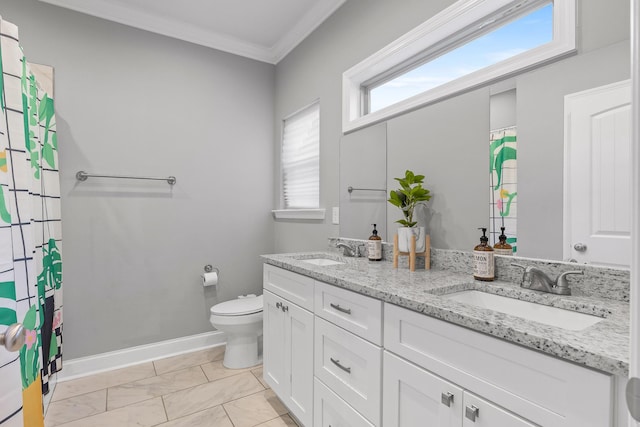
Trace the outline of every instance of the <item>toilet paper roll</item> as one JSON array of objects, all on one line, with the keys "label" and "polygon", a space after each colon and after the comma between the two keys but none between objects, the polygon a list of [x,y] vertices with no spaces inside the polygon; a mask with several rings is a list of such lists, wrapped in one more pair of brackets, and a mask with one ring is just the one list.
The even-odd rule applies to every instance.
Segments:
[{"label": "toilet paper roll", "polygon": [[202,276],[203,282],[203,286],[206,287],[213,286],[217,285],[218,281],[218,273],[214,271],[213,272],[205,273]]}]

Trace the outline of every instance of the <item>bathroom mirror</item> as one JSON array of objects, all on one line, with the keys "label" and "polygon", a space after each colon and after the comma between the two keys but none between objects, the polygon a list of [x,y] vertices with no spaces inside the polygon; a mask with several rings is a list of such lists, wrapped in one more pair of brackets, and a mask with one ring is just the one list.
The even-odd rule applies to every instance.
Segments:
[{"label": "bathroom mirror", "polygon": [[359,239],[367,239],[371,234],[373,228],[372,224],[376,224],[378,234],[383,240],[387,240],[386,171],[387,150],[386,129],[386,123],[381,123],[341,137],[340,146],[340,236]]},{"label": "bathroom mirror", "polygon": [[[340,234],[346,237],[369,238],[371,218],[382,218],[381,209],[386,211],[386,230],[381,235],[385,241],[391,241],[399,214],[394,207],[385,202],[387,195],[357,194],[367,200],[354,209],[355,192],[348,198],[346,187],[360,185],[376,188],[383,174],[369,179],[372,169],[381,170],[382,159],[368,160],[367,156],[384,155],[386,166],[385,181],[380,188],[394,188],[393,177],[402,175],[407,168],[426,175],[426,183],[434,197],[421,214],[421,221],[428,227],[434,248],[471,250],[477,242],[479,227],[489,225],[489,135],[492,120],[490,112],[492,98],[508,90],[515,101],[515,114],[518,144],[518,202],[513,207],[517,212],[518,256],[558,260],[563,260],[564,96],[629,79],[629,2],[624,0],[601,2],[578,0],[577,53],[494,84],[478,88],[391,119],[383,123],[342,136],[340,152]],[[362,175],[362,183],[355,180]]]}]

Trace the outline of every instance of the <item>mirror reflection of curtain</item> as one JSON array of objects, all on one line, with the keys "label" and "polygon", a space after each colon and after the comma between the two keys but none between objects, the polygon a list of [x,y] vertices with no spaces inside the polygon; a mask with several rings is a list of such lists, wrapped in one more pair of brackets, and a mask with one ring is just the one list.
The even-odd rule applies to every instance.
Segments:
[{"label": "mirror reflection of curtain", "polygon": [[62,359],[62,283],[60,193],[58,162],[58,150],[53,98],[38,83],[19,45],[17,26],[0,19],[0,177],[0,326],[19,321],[26,330],[26,343],[8,364],[0,364],[0,425],[36,427],[43,426],[43,393],[48,393],[48,376],[60,370]]},{"label": "mirror reflection of curtain", "polygon": [[517,135],[516,126],[506,128],[498,129],[490,131],[490,184],[491,188],[490,195],[490,244],[494,244],[499,241],[498,237],[501,233],[501,227],[505,227],[505,233],[508,242],[513,248],[515,255],[517,247]]}]

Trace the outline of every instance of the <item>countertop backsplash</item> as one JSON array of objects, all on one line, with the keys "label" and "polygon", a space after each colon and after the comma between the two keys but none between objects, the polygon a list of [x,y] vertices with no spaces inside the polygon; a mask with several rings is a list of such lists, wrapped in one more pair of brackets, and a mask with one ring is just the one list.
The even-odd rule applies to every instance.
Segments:
[{"label": "countertop backsplash", "polygon": [[[618,301],[629,302],[630,286],[630,270],[595,266],[566,262],[519,257],[495,256],[495,269],[496,280],[501,280],[519,284],[523,275],[523,270],[510,264],[514,262],[528,266],[534,266],[541,269],[550,277],[554,279],[563,272],[575,270],[584,270],[584,275],[571,275],[567,277],[571,287],[573,295],[611,299]],[[472,252],[468,251],[445,249],[438,249],[431,247],[431,268],[455,272],[473,274],[473,263]],[[366,248],[367,240],[336,237],[329,237],[328,242],[328,247],[331,252],[343,253],[335,246],[339,241],[352,245],[364,245],[365,250],[362,256],[367,257]],[[393,262],[393,244],[384,241],[382,245],[383,262]],[[399,268],[408,268],[408,256],[400,256],[399,261]],[[416,269],[424,269],[424,258],[417,257]]]}]

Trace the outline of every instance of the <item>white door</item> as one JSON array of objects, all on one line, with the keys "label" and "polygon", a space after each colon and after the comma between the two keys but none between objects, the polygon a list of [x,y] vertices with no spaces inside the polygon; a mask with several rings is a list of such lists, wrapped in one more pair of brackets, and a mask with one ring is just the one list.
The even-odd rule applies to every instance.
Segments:
[{"label": "white door", "polygon": [[286,389],[288,382],[288,371],[285,365],[285,319],[284,312],[280,309],[281,305],[284,300],[268,291],[264,290],[263,295],[264,306],[263,311],[263,375],[265,380],[278,396],[283,396],[288,392]]},{"label": "white door", "polygon": [[384,356],[383,389],[383,426],[388,427],[420,427],[424,426],[439,427],[459,427],[462,423],[463,401],[463,392],[461,388],[438,377],[390,353],[385,351]]},{"label": "white door", "polygon": [[304,426],[312,426],[313,420],[313,356],[314,318],[312,313],[290,302],[285,300],[283,307],[285,313],[286,331],[287,336],[285,362],[290,367],[290,385],[288,398],[290,410]]},{"label": "white door", "polygon": [[[631,68],[633,107],[632,157],[633,183],[633,193],[632,215],[633,221],[632,240],[631,287],[630,305],[631,309],[631,323],[630,334],[631,338],[630,353],[630,377],[635,378],[631,381],[637,384],[640,379],[640,253],[640,127],[639,119],[640,107],[640,0],[631,0],[631,15],[632,19],[631,30],[632,49],[631,56]],[[630,406],[633,410],[633,418],[629,416],[629,426],[640,427],[640,390],[636,390],[636,399],[631,399]]]},{"label": "white door", "polygon": [[573,259],[580,263],[587,263],[600,265],[629,267],[631,258],[631,91],[629,80],[565,96],[565,168],[564,245],[564,260]]},{"label": "white door", "polygon": [[[19,353],[15,350],[11,351],[5,348],[4,342],[0,345],[0,425],[3,427],[23,427],[22,400],[22,384]],[[5,325],[0,325],[0,334],[3,342],[5,333],[9,335],[8,331],[9,327]],[[13,307],[4,307],[0,305],[3,308],[15,309],[15,301],[13,301]],[[24,338],[21,338],[17,343],[24,343]],[[14,337],[7,337],[7,340],[14,341]],[[22,344],[16,344],[16,348],[22,347]],[[0,304],[2,303],[2,298],[0,298]]]}]

